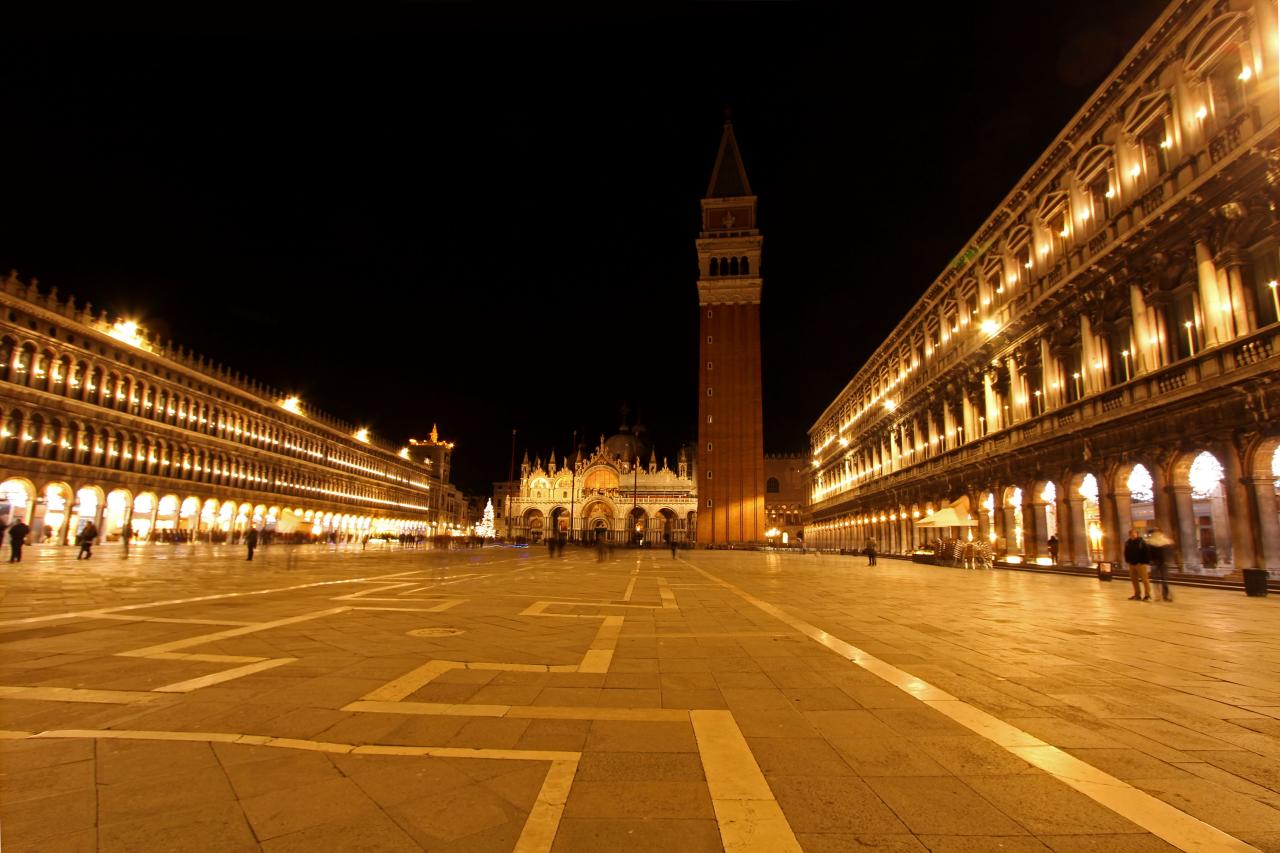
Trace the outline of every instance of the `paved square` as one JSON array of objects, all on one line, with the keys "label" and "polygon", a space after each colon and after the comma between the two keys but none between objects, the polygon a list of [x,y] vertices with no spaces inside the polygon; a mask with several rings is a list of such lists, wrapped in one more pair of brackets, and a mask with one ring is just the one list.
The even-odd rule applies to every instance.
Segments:
[{"label": "paved square", "polygon": [[554,560],[540,550],[379,551],[267,548],[250,565],[237,550],[157,546],[77,563],[67,551],[32,549],[27,563],[5,566],[0,618],[0,816],[5,851],[116,850],[798,851],[1015,851],[1280,850],[1280,601],[1215,590],[1179,589],[1172,604],[1127,601],[1127,585],[1048,575],[935,568],[883,560],[735,552],[618,551],[604,564],[584,550]]}]

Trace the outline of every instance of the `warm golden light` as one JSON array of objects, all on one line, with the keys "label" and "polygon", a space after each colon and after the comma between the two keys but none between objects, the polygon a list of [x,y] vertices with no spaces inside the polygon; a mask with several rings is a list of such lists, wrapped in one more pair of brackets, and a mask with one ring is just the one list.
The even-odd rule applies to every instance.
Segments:
[{"label": "warm golden light", "polygon": [[998,329],[998,325],[994,319],[986,319],[981,322],[980,327],[983,333],[989,335],[995,334]]},{"label": "warm golden light", "polygon": [[1200,120],[1204,120],[1207,116],[1207,108],[1202,105],[1196,110],[1195,117]]},{"label": "warm golden light", "polygon": [[296,396],[291,396],[279,402],[279,404],[282,408],[294,414],[302,414],[300,406],[301,406],[300,398]]},{"label": "warm golden light", "polygon": [[106,332],[109,336],[135,347],[147,349],[145,342],[141,336],[141,329],[135,321],[126,321],[122,320],[117,322]]},{"label": "warm golden light", "polygon": [[359,428],[353,435],[354,438],[359,441],[365,443],[369,443],[369,430],[366,428]]}]

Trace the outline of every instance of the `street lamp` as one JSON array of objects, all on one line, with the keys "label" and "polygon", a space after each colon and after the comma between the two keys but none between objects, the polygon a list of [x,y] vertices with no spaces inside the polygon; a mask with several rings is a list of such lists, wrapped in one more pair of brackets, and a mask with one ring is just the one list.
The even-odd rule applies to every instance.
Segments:
[{"label": "street lamp", "polygon": [[1130,362],[1129,364],[1130,352],[1126,348],[1121,354],[1123,358],[1125,371],[1126,382],[1131,379]]},{"label": "street lamp", "polygon": [[1190,353],[1191,358],[1195,356],[1193,329],[1193,322],[1189,320],[1184,322],[1184,326],[1186,331]]},{"label": "street lamp", "polygon": [[1275,312],[1276,320],[1280,322],[1280,297],[1277,296],[1277,288],[1278,284],[1277,280],[1272,280],[1267,283],[1268,288],[1270,289],[1273,300],[1273,305]]}]

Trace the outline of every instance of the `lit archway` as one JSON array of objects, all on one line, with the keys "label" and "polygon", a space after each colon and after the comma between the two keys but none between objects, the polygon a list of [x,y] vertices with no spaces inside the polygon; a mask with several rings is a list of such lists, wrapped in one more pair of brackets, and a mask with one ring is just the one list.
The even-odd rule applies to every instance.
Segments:
[{"label": "lit archway", "polygon": [[112,491],[106,497],[106,508],[103,516],[102,531],[104,541],[118,538],[122,533],[124,524],[129,519],[129,515],[132,504],[132,495],[128,490],[120,488]]},{"label": "lit archway", "polygon": [[31,512],[35,499],[35,487],[30,481],[23,478],[13,478],[0,483],[0,520],[9,525],[20,520],[29,521],[31,517]]}]

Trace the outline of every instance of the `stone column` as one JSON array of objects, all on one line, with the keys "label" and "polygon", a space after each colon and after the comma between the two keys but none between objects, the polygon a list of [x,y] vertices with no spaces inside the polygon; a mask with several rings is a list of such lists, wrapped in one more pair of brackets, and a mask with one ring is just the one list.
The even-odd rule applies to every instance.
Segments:
[{"label": "stone column", "polygon": [[1244,282],[1244,271],[1245,259],[1241,252],[1232,251],[1220,259],[1225,268],[1227,287],[1230,296],[1236,336],[1251,334],[1257,327],[1256,312],[1253,300]]},{"label": "stone column", "polygon": [[[1148,468],[1153,480],[1154,523],[1163,533],[1176,543],[1180,540],[1174,504],[1173,490],[1167,483],[1164,466],[1155,465]],[[1171,570],[1178,561],[1182,554],[1176,545],[1166,549],[1165,558]]]},{"label": "stone column", "polygon": [[1068,520],[1066,525],[1062,525],[1060,516],[1060,524],[1069,532],[1067,538],[1069,559],[1072,564],[1079,566],[1089,566],[1092,562],[1085,516],[1085,502],[1083,497],[1076,494],[1071,496],[1069,500],[1061,501],[1067,508]]},{"label": "stone column", "polygon": [[1118,563],[1123,563],[1123,543],[1127,535],[1130,519],[1128,500],[1128,492],[1124,494],[1123,519],[1119,515],[1120,509],[1116,494],[1105,491],[1104,485],[1100,482],[1099,501],[1103,543],[1102,547],[1103,559]]},{"label": "stone column", "polygon": [[1223,455],[1224,479],[1223,483],[1226,494],[1230,532],[1233,569],[1237,571],[1247,568],[1255,568],[1259,566],[1255,544],[1254,527],[1255,512],[1251,502],[1252,492],[1242,474],[1238,450],[1229,446]]},{"label": "stone column", "polygon": [[[1006,554],[1019,554],[1023,552],[1018,546],[1015,536],[1017,528],[1017,521],[1015,515],[1015,508],[1007,505],[1002,505],[1002,529],[1000,534],[1006,541]],[[1025,541],[1025,526],[1024,528],[1024,543]]]},{"label": "stone column", "polygon": [[1044,532],[1044,504],[1038,501],[1039,495],[1033,497],[1029,488],[1023,490],[1023,555],[1027,558],[1027,562],[1032,562],[1048,548],[1043,546]]},{"label": "stone column", "polygon": [[1280,516],[1277,511],[1274,481],[1271,477],[1261,478],[1247,478],[1247,483],[1253,494],[1253,505],[1256,511],[1258,538],[1261,551],[1258,562],[1260,566],[1272,570],[1280,570]]},{"label": "stone column", "polygon": [[1029,492],[1024,492],[1023,513],[1024,541],[1024,552],[1028,561],[1032,561],[1039,556],[1048,556],[1048,551],[1045,512],[1045,505],[1038,494],[1033,497]]},{"label": "stone column", "polygon": [[1220,308],[1222,301],[1219,291],[1216,271],[1209,247],[1203,240],[1197,240],[1195,250],[1201,311],[1202,328],[1199,342],[1201,347],[1217,343],[1227,339],[1221,330],[1221,318],[1224,316]]},{"label": "stone column", "polygon": [[1177,541],[1180,549],[1183,569],[1202,568],[1202,560],[1199,550],[1198,531],[1191,496],[1190,484],[1174,484],[1170,486],[1173,497],[1177,528]]}]

